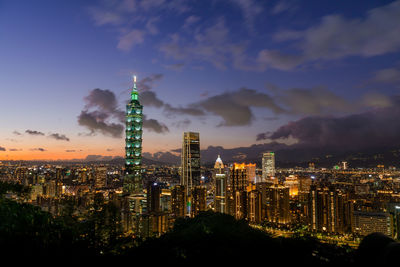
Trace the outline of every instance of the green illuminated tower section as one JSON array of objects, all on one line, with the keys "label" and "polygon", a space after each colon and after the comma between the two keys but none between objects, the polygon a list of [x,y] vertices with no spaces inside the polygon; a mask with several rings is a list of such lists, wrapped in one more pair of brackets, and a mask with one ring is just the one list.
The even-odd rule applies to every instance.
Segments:
[{"label": "green illuminated tower section", "polygon": [[141,193],[142,191],[142,179],[141,175],[142,155],[142,135],[143,113],[142,114],[143,107],[140,103],[138,99],[138,93],[136,85],[136,76],[134,76],[134,83],[133,88],[131,94],[131,98],[130,102],[126,105],[126,136],[125,143],[126,141],[125,152],[125,170],[124,189],[124,193],[130,194]]}]

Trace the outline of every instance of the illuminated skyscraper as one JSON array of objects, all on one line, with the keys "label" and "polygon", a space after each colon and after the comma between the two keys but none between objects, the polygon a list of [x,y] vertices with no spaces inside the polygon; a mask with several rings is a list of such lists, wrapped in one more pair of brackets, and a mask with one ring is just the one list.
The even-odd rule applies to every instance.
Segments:
[{"label": "illuminated skyscraper", "polygon": [[106,186],[107,174],[107,168],[105,167],[97,167],[95,170],[95,188],[100,189],[98,188],[103,188]]},{"label": "illuminated skyscraper", "polygon": [[280,224],[285,224],[290,223],[291,219],[290,211],[289,198],[289,187],[282,186],[277,184],[275,184],[268,188],[267,189],[267,209],[268,221]]},{"label": "illuminated skyscraper", "polygon": [[263,153],[262,164],[262,171],[263,181],[266,181],[272,177],[275,177],[275,156],[274,152],[265,152],[267,153]]},{"label": "illuminated skyscraper", "polygon": [[191,213],[190,212],[191,192],[194,187],[200,185],[201,176],[200,165],[200,148],[199,133],[193,132],[184,132],[183,137],[182,149],[181,156],[181,185],[185,186],[187,201],[187,214]]},{"label": "illuminated skyscraper", "polygon": [[138,193],[142,192],[142,179],[141,175],[142,151],[142,122],[143,116],[142,112],[143,108],[138,99],[138,93],[136,85],[136,76],[134,76],[134,84],[131,93],[131,98],[130,102],[126,105],[126,136],[125,143],[126,141],[125,154],[125,171],[124,188],[124,192],[128,194]]},{"label": "illuminated skyscraper", "polygon": [[215,163],[214,168],[214,178],[215,186],[214,203],[215,211],[218,212],[222,213],[226,213],[226,204],[227,176],[224,169],[224,165],[219,155]]}]

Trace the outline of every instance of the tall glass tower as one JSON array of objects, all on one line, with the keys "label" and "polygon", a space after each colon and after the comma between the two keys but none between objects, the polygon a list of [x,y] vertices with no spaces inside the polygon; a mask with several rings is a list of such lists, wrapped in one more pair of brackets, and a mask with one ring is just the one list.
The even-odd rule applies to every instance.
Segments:
[{"label": "tall glass tower", "polygon": [[134,81],[133,87],[131,93],[131,98],[130,102],[126,105],[126,136],[125,143],[126,141],[125,152],[125,168],[124,189],[124,193],[129,194],[141,193],[143,188],[142,181],[141,173],[142,155],[142,135],[143,113],[142,114],[143,107],[140,103],[138,99],[138,93],[136,85],[136,76],[134,76]]}]

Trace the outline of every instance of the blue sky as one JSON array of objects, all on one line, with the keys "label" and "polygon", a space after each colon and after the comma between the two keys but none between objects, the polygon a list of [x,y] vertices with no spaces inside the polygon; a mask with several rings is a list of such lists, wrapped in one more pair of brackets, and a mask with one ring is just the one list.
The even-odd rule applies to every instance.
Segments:
[{"label": "blue sky", "polygon": [[[345,116],[393,106],[394,96],[398,95],[400,67],[400,1],[299,1],[211,0],[207,1],[181,0],[128,0],[123,1],[0,1],[0,80],[2,125],[0,132],[0,159],[37,158],[83,158],[91,154],[114,156],[123,155],[123,135],[110,134],[99,125],[90,125],[78,122],[81,111],[88,110],[85,98],[96,88],[112,91],[118,102],[118,110],[125,110],[124,103],[128,98],[132,75],[136,73],[146,88],[140,88],[146,97],[144,112],[148,121],[144,136],[144,152],[166,151],[179,148],[183,131],[200,131],[202,147],[221,145],[228,148],[272,141],[268,138],[255,141],[260,133],[272,134],[287,123],[311,116]],[[107,126],[121,124],[114,116],[103,121]],[[280,138],[273,141],[292,143],[298,137],[293,136],[289,140]],[[31,135],[26,130],[40,131],[43,135]],[[63,139],[51,138],[54,133],[68,137]],[[154,105],[156,98],[163,104]]]}]

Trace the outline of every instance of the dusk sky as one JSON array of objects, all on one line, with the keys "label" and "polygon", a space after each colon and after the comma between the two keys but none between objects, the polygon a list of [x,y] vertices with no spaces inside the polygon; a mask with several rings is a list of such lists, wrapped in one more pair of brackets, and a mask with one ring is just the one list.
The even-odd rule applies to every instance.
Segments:
[{"label": "dusk sky", "polygon": [[247,0],[189,0],[61,1],[24,1],[0,0],[0,160],[37,159],[82,159],[89,155],[124,156],[124,127],[121,118],[132,85],[132,75],[138,75],[138,86],[146,120],[143,136],[143,151],[153,153],[161,151],[166,152],[180,148],[183,131],[200,132],[201,147],[220,146],[227,148],[243,147],[272,142],[281,142],[285,144],[343,142],[365,138],[367,144],[400,139],[400,102],[397,98],[400,90],[400,1],[366,0],[353,1]]}]

